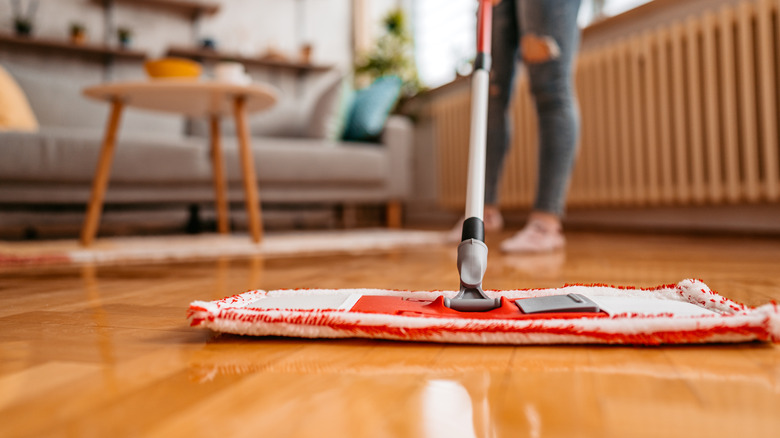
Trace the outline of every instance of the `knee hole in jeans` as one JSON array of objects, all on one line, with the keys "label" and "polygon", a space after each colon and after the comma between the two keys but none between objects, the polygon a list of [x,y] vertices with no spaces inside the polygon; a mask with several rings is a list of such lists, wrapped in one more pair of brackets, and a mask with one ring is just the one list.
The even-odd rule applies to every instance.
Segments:
[{"label": "knee hole in jeans", "polygon": [[521,48],[524,61],[531,64],[537,63],[541,63],[556,59],[560,56],[560,48],[557,42],[551,36],[541,36],[531,33],[527,33],[521,39]]}]

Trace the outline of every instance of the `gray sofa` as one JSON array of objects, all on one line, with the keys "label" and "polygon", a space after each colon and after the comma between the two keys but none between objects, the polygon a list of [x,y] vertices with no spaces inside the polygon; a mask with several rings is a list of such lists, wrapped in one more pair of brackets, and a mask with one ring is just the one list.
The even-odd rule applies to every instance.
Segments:
[{"label": "gray sofa", "polygon": [[[337,84],[332,77],[309,86],[310,90],[298,96],[283,98],[274,110],[251,118],[252,144],[262,203],[344,205],[402,203],[410,193],[412,126],[407,118],[391,115],[379,143],[355,143],[329,140],[321,133],[312,134],[309,123],[320,123],[323,101],[329,92],[332,98]],[[86,205],[109,105],[81,98],[80,89],[89,84],[76,81],[53,81],[51,75],[39,70],[4,65],[25,92],[41,126],[37,133],[0,132],[0,211],[30,207]],[[189,122],[177,116],[163,115],[129,109],[123,118],[114,162],[105,199],[106,206],[210,205],[215,201],[208,144],[200,122]],[[229,199],[237,208],[244,199],[236,144],[229,125],[222,130],[229,188]]]}]

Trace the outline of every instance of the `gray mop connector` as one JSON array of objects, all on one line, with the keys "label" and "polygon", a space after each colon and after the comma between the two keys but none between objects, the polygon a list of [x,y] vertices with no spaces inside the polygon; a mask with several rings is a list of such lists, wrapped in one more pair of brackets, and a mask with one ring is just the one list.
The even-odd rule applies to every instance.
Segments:
[{"label": "gray mop connector", "polygon": [[482,289],[482,282],[487,266],[488,247],[483,241],[472,239],[463,240],[459,245],[457,264],[460,277],[460,292],[453,298],[445,298],[444,304],[448,307],[459,311],[478,312],[491,310],[501,306],[500,298],[489,298]]}]

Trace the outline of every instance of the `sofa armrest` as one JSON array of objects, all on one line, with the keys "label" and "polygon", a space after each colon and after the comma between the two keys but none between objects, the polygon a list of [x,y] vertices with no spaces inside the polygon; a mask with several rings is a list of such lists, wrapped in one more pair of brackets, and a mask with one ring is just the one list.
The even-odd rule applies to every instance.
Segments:
[{"label": "sofa armrest", "polygon": [[387,121],[380,141],[387,149],[390,175],[388,186],[390,197],[396,200],[406,200],[409,196],[412,184],[412,151],[414,140],[414,131],[413,124],[409,118],[398,115],[391,115]]}]

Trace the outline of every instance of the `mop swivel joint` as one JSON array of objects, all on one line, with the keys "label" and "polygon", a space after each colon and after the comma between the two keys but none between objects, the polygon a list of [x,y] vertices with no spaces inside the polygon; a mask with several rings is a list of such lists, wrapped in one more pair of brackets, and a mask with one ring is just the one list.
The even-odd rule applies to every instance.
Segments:
[{"label": "mop swivel joint", "polygon": [[482,289],[482,282],[487,264],[488,249],[485,243],[475,238],[469,238],[461,242],[458,247],[458,257],[457,264],[460,275],[460,292],[453,298],[445,298],[445,305],[455,310],[469,312],[478,312],[491,310],[501,306],[500,298],[490,299]]}]

